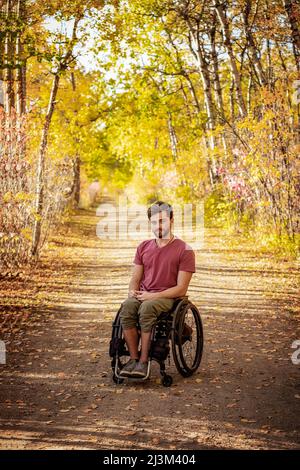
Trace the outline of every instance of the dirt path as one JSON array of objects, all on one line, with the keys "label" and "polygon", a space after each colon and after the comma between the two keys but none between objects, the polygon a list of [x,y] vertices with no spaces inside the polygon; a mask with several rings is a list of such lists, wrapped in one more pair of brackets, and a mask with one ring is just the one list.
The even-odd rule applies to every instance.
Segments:
[{"label": "dirt path", "polygon": [[7,364],[0,367],[0,449],[136,449],[299,448],[300,384],[299,367],[291,363],[292,341],[300,338],[299,319],[299,298],[296,266],[282,261],[275,265],[267,256],[259,257],[250,248],[232,249],[218,229],[207,229],[205,233],[205,247],[197,252],[197,272],[194,276],[188,294],[201,311],[205,330],[205,350],[199,373],[185,380],[171,367],[174,383],[170,389],[160,386],[158,368],[154,366],[151,378],[147,383],[128,382],[117,386],[111,380],[110,361],[107,353],[111,330],[111,322],[120,304],[126,296],[131,266],[136,244],[132,241],[104,241],[97,238],[95,232],[95,211],[78,211],[73,218],[63,242],[54,236],[38,271],[28,278],[9,284],[2,282],[1,299],[2,310],[27,320],[12,326],[2,320],[3,331],[0,337],[7,343]]}]

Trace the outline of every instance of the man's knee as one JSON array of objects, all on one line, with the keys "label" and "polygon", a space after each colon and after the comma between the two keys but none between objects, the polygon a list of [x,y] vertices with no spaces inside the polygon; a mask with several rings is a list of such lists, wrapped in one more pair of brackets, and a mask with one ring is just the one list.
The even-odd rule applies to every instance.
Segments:
[{"label": "man's knee", "polygon": [[149,311],[155,309],[156,300],[144,300],[141,304],[139,308],[139,310],[140,312],[145,311]]},{"label": "man's knee", "polygon": [[124,330],[125,329],[132,328],[136,326],[138,317],[138,310],[140,305],[140,301],[137,299],[133,297],[134,298],[128,298],[124,301],[123,301],[121,305],[120,316],[121,324]]},{"label": "man's knee", "polygon": [[175,299],[161,298],[159,299],[147,300],[143,301],[139,308],[139,321],[142,331],[147,332],[151,331],[152,327],[156,322],[159,315],[163,312],[169,311],[172,307]]},{"label": "man's knee", "polygon": [[139,308],[140,304],[140,301],[134,297],[129,297],[123,301],[121,305],[126,309],[134,309]]},{"label": "man's knee", "polygon": [[157,304],[155,300],[144,300],[140,306],[139,311],[139,320],[140,326],[142,331],[147,332],[151,331],[151,330],[157,319],[158,313],[159,313],[159,309],[157,308]]},{"label": "man's knee", "polygon": [[139,313],[146,313],[146,312],[158,314],[162,312],[165,312],[171,309],[173,305],[174,301],[174,299],[162,298],[158,299],[148,300],[143,301],[139,308]]}]

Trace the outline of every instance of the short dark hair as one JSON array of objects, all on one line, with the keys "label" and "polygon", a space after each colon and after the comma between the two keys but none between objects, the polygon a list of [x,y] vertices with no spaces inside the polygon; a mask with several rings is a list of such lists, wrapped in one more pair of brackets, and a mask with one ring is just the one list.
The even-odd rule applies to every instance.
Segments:
[{"label": "short dark hair", "polygon": [[150,221],[150,218],[154,215],[163,211],[166,211],[168,214],[170,219],[173,219],[173,209],[171,205],[162,201],[158,200],[159,201],[156,201],[148,208],[147,213],[148,218]]}]

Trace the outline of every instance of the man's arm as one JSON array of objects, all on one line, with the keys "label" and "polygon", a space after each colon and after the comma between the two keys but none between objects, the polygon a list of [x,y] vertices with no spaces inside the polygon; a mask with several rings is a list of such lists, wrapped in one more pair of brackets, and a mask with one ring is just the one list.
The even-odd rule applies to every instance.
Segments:
[{"label": "man's arm", "polygon": [[192,276],[194,272],[179,271],[177,278],[177,285],[175,286],[159,292],[147,292],[138,294],[136,298],[143,300],[154,299],[162,297],[169,298],[175,298],[185,296]]},{"label": "man's arm", "polygon": [[142,265],[135,264],[133,268],[132,276],[129,284],[129,288],[128,297],[135,297],[136,292],[139,289],[141,280],[142,280],[144,270],[144,266]]}]

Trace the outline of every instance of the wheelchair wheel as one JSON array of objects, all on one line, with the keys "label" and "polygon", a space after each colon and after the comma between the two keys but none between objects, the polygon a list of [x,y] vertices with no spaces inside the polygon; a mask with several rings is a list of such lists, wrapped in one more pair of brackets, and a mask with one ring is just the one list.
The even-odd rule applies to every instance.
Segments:
[{"label": "wheelchair wheel", "polygon": [[173,381],[173,380],[172,376],[166,374],[161,380],[162,385],[166,387],[170,387],[172,385]]},{"label": "wheelchair wheel", "polygon": [[173,320],[172,332],[171,336],[172,342],[172,350],[174,362],[177,369],[180,374],[185,377],[191,376],[198,368],[201,361],[203,349],[203,328],[201,318],[198,310],[196,306],[190,302],[183,302],[176,311]]}]

